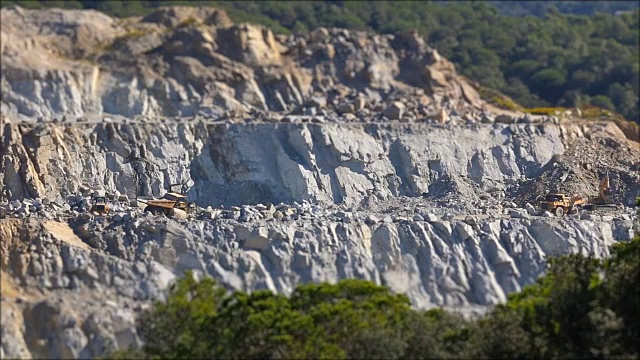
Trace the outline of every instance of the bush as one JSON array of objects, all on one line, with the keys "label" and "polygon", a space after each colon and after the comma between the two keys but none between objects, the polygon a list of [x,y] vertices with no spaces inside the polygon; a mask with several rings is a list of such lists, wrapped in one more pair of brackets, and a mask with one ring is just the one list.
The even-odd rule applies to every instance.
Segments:
[{"label": "bush", "polygon": [[549,107],[547,108],[537,108],[525,109],[525,111],[534,115],[541,115],[556,116],[567,110],[565,108],[557,107]]},{"label": "bush", "polygon": [[484,87],[480,87],[477,89],[480,96],[486,101],[500,108],[508,110],[517,111],[521,111],[522,107],[516,103],[510,98],[496,90],[491,89]]},{"label": "bush", "polygon": [[612,101],[607,96],[603,95],[598,95],[592,98],[591,97],[590,103],[595,106],[609,110],[613,110],[615,108]]}]

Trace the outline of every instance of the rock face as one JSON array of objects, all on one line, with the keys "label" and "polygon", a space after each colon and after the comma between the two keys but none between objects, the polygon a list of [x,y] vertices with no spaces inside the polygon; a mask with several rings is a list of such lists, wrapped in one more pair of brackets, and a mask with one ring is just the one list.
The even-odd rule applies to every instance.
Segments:
[{"label": "rock face", "polygon": [[[303,204],[293,213],[281,207],[284,213],[301,214],[299,218],[257,220],[245,222],[220,218],[184,221],[143,216],[134,211],[128,219],[116,221],[114,216],[107,217],[106,224],[85,216],[69,217],[67,221],[76,231],[72,232],[66,223],[39,218],[0,221],[0,231],[12,241],[3,242],[3,335],[2,350],[5,357],[33,356],[95,357],[114,349],[141,344],[134,325],[135,316],[152,300],[164,299],[164,291],[173,279],[188,269],[215,277],[229,289],[244,290],[266,289],[289,294],[296,284],[352,278],[367,279],[407,294],[415,306],[422,308],[441,306],[458,308],[487,307],[504,301],[507,295],[534,281],[544,270],[546,257],[570,253],[606,256],[613,241],[627,241],[633,232],[631,220],[591,221],[572,219],[479,219],[472,224],[459,220],[401,220],[372,224],[363,212],[350,213],[348,223],[331,221],[329,212],[319,212]],[[14,300],[9,291],[19,283],[22,289],[40,289],[41,293],[23,293]],[[254,210],[268,211],[267,207],[256,206]],[[347,213],[343,212],[338,216],[344,219]]]},{"label": "rock face", "polygon": [[[536,179],[571,146],[561,127],[552,124],[535,127],[498,125],[492,126],[447,128],[425,125],[353,125],[288,124],[222,125],[190,122],[140,125],[114,123],[66,127],[52,124],[36,125],[5,125],[2,129],[2,201],[20,200],[26,197],[55,199],[98,187],[133,198],[162,195],[169,185],[192,180],[194,184],[187,196],[201,207],[303,201],[325,204],[339,203],[356,204],[370,198],[383,200],[398,196],[418,196],[425,194],[433,198],[455,195],[468,206],[499,191],[517,194],[524,191],[514,179]],[[640,180],[633,174],[628,174],[615,190],[620,198],[632,201],[638,194]],[[591,192],[597,189],[598,177],[583,188]],[[640,152],[629,147],[627,155],[640,160]],[[465,141],[451,141],[452,132]]]},{"label": "rock face", "polygon": [[197,114],[219,117],[226,111],[243,112],[265,110],[286,111],[301,106],[315,94],[323,94],[339,88],[368,89],[372,95],[418,87],[435,100],[478,106],[481,102],[475,90],[458,77],[452,64],[426,45],[417,34],[411,33],[385,36],[337,29],[319,29],[305,36],[275,37],[270,30],[256,25],[232,23],[222,9],[184,7],[162,8],[141,19],[118,21],[95,11],[31,10],[6,6],[0,12],[2,25],[2,112],[20,119],[48,118],[65,116],[73,119],[102,114],[133,116],[192,116]]}]

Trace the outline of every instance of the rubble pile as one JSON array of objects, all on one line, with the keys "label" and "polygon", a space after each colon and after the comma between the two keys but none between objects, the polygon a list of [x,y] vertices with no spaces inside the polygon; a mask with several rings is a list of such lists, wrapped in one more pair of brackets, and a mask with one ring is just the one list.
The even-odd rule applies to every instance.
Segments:
[{"label": "rubble pile", "polygon": [[566,151],[562,154],[555,155],[545,166],[541,167],[534,179],[525,180],[509,194],[517,201],[522,202],[527,201],[531,202],[535,201],[535,197],[547,191],[571,194],[579,194],[585,197],[598,196],[598,185],[602,178],[608,173],[614,202],[633,207],[640,192],[636,186],[640,177],[640,161],[634,156],[640,148],[638,143],[630,141],[621,134],[619,128],[612,124],[597,124],[591,128],[581,127],[574,127],[575,136],[568,136]]}]

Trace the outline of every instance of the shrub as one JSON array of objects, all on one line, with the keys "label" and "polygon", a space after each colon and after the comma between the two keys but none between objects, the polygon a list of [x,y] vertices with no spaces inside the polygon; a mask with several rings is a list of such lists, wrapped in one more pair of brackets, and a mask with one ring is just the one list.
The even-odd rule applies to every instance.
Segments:
[{"label": "shrub", "polygon": [[557,116],[561,114],[566,110],[565,108],[557,107],[549,107],[547,108],[535,108],[525,109],[525,111],[534,115],[540,115]]}]

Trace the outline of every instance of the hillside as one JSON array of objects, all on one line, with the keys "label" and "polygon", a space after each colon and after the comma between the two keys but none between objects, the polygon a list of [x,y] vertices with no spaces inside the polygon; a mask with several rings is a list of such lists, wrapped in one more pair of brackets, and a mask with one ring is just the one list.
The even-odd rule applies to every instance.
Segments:
[{"label": "hillside", "polygon": [[[0,9],[1,78],[0,127],[0,228],[2,298],[0,358],[97,358],[118,349],[172,346],[138,326],[147,308],[171,298],[171,286],[189,270],[199,279],[210,276],[242,302],[227,302],[230,316],[205,317],[220,335],[255,344],[250,353],[263,358],[273,353],[261,343],[270,336],[294,345],[287,332],[243,335],[253,320],[267,325],[271,319],[259,316],[237,317],[232,309],[254,311],[241,303],[245,300],[284,310],[291,304],[284,298],[307,286],[335,291],[336,287],[320,283],[363,284],[353,288],[381,293],[384,299],[401,299],[396,310],[450,309],[469,318],[487,313],[516,293],[531,294],[527,288],[548,270],[549,258],[576,253],[602,260],[612,254],[612,245],[630,241],[639,230],[634,206],[640,193],[640,140],[630,122],[617,122],[571,108],[534,114],[498,108],[481,97],[483,90],[415,30],[387,33],[331,27],[281,35],[262,25],[235,21],[224,9],[211,7],[160,7],[141,16],[120,18],[94,10],[30,9],[13,6]],[[558,206],[545,211],[536,200],[550,191],[594,197],[605,174],[610,179],[611,207],[592,210]],[[208,316],[213,305],[198,309],[178,297],[180,309],[174,317],[157,316],[168,328],[158,328],[169,339],[180,338],[177,354],[204,354],[183,337],[185,307]],[[346,332],[399,357],[403,352],[372,339],[383,338],[405,347],[398,337],[353,331],[338,324],[327,341],[335,358],[342,354],[332,344]],[[579,318],[593,315],[594,330],[619,331],[618,318],[586,309]],[[600,286],[595,294],[612,294],[603,283],[586,283]],[[546,327],[555,323],[541,311],[539,321]],[[459,337],[456,330],[443,332],[443,340]],[[287,346],[276,357],[296,357]],[[270,318],[287,327],[290,316]],[[182,197],[167,191],[181,191],[190,205],[181,207]],[[107,212],[96,207],[103,191]],[[615,316],[626,316],[627,306],[617,306]],[[527,311],[527,296],[514,303]],[[168,199],[168,208],[153,202],[161,197]],[[340,305],[333,309],[359,320]],[[480,330],[480,344],[500,345],[483,338]],[[597,351],[609,351],[606,344],[596,343]],[[558,345],[559,354],[577,354]],[[547,345],[534,338],[543,355]],[[223,292],[210,287],[202,290],[207,294]],[[633,352],[625,344],[616,354]],[[244,347],[225,347],[230,355]],[[460,356],[455,348],[441,353]],[[217,321],[230,322],[229,331]],[[616,285],[616,290],[638,289]]]},{"label": "hillside", "polygon": [[[640,38],[637,2],[545,2],[541,5],[531,2],[462,3],[448,2],[395,2],[379,1],[368,3],[357,1],[323,2],[283,2],[259,1],[225,2],[205,1],[195,4],[217,6],[226,10],[233,21],[247,21],[266,25],[276,33],[305,32],[320,27],[337,27],[358,30],[369,29],[383,34],[416,29],[430,45],[455,64],[462,74],[488,88],[499,90],[527,108],[565,107],[570,108],[591,105],[615,111],[630,120],[640,123],[639,103],[640,79],[638,63]],[[156,1],[106,2],[88,1],[52,2],[25,2],[29,7],[56,6],[97,9],[116,16],[134,16],[147,14],[158,6],[184,2]],[[511,107],[509,103],[487,95],[496,104]],[[617,10],[635,10],[619,15],[615,15]],[[3,1],[3,6],[17,2]]]}]

